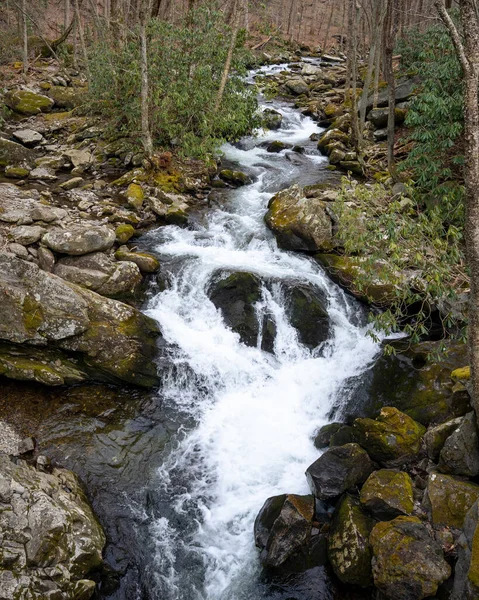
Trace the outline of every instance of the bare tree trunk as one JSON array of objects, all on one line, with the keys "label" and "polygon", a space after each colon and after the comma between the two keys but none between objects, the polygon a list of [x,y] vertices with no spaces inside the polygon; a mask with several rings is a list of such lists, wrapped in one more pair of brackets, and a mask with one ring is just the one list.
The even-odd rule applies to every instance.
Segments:
[{"label": "bare tree trunk", "polygon": [[23,73],[26,74],[28,70],[29,65],[28,64],[28,28],[27,19],[26,4],[26,0],[22,0],[22,18],[23,40]]},{"label": "bare tree trunk", "polygon": [[357,90],[357,39],[358,35],[357,27],[359,19],[359,6],[356,2],[356,0],[350,0],[350,16],[349,33],[352,39],[351,42],[351,55],[350,59],[351,69],[351,81],[352,85],[351,94],[352,122],[352,139],[353,147],[359,151],[358,142],[359,144],[358,119]]},{"label": "bare tree trunk", "polygon": [[395,126],[395,80],[393,64],[393,54],[395,41],[397,30],[397,13],[395,10],[398,0],[389,0],[388,14],[386,20],[385,56],[386,78],[389,92],[388,97],[388,105],[389,109],[387,130],[388,132],[388,168],[391,174],[394,163],[394,148]]},{"label": "bare tree trunk", "polygon": [[149,158],[153,152],[153,146],[150,128],[149,113],[149,90],[148,69],[147,46],[146,23],[145,20],[141,25],[140,33],[141,47],[141,115],[142,139],[145,152]]},{"label": "bare tree trunk", "polygon": [[479,107],[478,103],[479,83],[479,19],[475,0],[459,0],[461,18],[464,34],[464,44],[447,10],[443,0],[435,0],[435,4],[443,21],[448,29],[463,69],[463,75],[465,87],[464,109],[465,147],[465,157],[464,174],[466,193],[466,210],[465,233],[467,259],[470,272],[470,294],[468,339],[470,356],[473,407],[479,421]]},{"label": "bare tree trunk", "polygon": [[79,0],[74,0],[74,7],[76,19],[76,23],[79,36],[81,49],[83,56],[88,77],[90,79],[89,72],[89,67],[88,56],[85,43],[79,7]]},{"label": "bare tree trunk", "polygon": [[344,40],[345,34],[346,12],[347,0],[343,0],[343,7],[341,24],[340,37],[340,48],[341,52],[344,52],[346,46]]},{"label": "bare tree trunk", "polygon": [[64,7],[64,27],[67,28],[70,22],[70,0],[65,0]]},{"label": "bare tree trunk", "polygon": [[238,9],[238,0],[235,0],[234,9],[234,23],[229,47],[220,83],[215,102],[214,109],[216,113],[219,110],[224,93],[231,66],[236,41],[240,26],[240,12]]},{"label": "bare tree trunk", "polygon": [[334,10],[335,0],[331,0],[331,4],[329,16],[325,35],[323,43],[323,51],[326,52],[328,48],[329,36],[331,28],[332,21]]}]

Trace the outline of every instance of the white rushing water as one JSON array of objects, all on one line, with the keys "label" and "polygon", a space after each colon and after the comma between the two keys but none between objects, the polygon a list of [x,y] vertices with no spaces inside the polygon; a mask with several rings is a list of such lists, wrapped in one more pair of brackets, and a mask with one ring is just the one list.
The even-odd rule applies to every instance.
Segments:
[{"label": "white rushing water", "polygon": [[[168,225],[153,233],[154,247],[166,263],[171,260],[171,285],[152,299],[148,312],[159,322],[165,339],[173,345],[172,359],[176,366],[162,387],[167,403],[192,416],[196,426],[185,433],[158,475],[158,492],[168,509],[156,518],[150,530],[156,541],[154,598],[169,600],[259,599],[253,583],[258,573],[258,558],[253,539],[253,521],[266,498],[281,493],[309,493],[303,471],[319,456],[311,440],[316,429],[328,421],[328,413],[341,401],[341,391],[349,378],[359,375],[371,362],[378,351],[358,316],[362,309],[327,278],[316,262],[309,257],[281,251],[263,221],[271,194],[297,181],[308,183],[320,181],[326,163],[309,140],[311,134],[320,131],[314,122],[286,105],[273,104],[284,115],[282,129],[265,133],[238,146],[224,146],[224,157],[254,176],[254,183],[226,193],[223,206],[211,209],[203,222],[190,230]],[[302,345],[287,316],[280,285],[266,287],[257,309],[273,315],[277,330],[273,354],[241,344],[239,336],[225,326],[221,314],[208,298],[208,287],[220,272],[243,271],[253,273],[263,279],[316,286],[327,298],[332,328],[330,339],[313,351]],[[271,139],[306,147],[297,165],[288,160],[288,149],[273,155],[259,145]]]}]

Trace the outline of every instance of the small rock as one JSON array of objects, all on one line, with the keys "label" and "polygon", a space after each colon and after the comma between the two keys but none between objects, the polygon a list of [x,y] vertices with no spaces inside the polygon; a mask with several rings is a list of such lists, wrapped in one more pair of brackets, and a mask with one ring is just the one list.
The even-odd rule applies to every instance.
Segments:
[{"label": "small rock", "polygon": [[463,417],[459,417],[428,429],[424,436],[424,440],[428,456],[432,461],[437,462],[441,451],[447,439],[459,426],[463,422]]},{"label": "small rock", "polygon": [[129,205],[136,210],[140,210],[143,204],[144,199],[145,195],[141,185],[135,183],[131,183],[128,187],[126,191],[126,195],[127,199]]},{"label": "small rock", "polygon": [[331,436],[344,426],[342,423],[330,423],[320,428],[316,435],[315,434],[314,444],[316,448],[321,449],[328,447],[330,443]]},{"label": "small rock", "polygon": [[59,187],[65,190],[70,190],[78,187],[82,185],[84,181],[82,177],[75,177],[66,181],[59,185]]},{"label": "small rock", "polygon": [[132,252],[124,247],[121,247],[115,254],[115,258],[119,261],[123,261],[132,262],[136,264],[142,273],[153,273],[159,270],[160,266],[158,259],[149,253],[141,252]]},{"label": "small rock", "polygon": [[18,243],[26,246],[37,242],[45,232],[45,228],[38,226],[18,226],[10,230],[10,236]]},{"label": "small rock", "polygon": [[94,252],[107,250],[112,247],[115,241],[115,234],[113,230],[106,226],[99,226],[78,225],[60,230],[52,230],[43,236],[42,242],[51,249],[62,254],[77,255],[82,255]]},{"label": "small rock", "polygon": [[74,167],[80,167],[78,166],[88,167],[91,163],[93,158],[90,152],[85,150],[70,149],[64,152],[64,155],[70,160]]},{"label": "small rock", "polygon": [[135,234],[135,230],[132,225],[128,224],[121,224],[115,229],[115,233],[117,242],[124,244]]},{"label": "small rock", "polygon": [[296,95],[309,94],[309,87],[303,78],[298,76],[290,79],[285,82],[285,86],[292,94]]},{"label": "small rock", "polygon": [[29,258],[29,255],[27,250],[23,245],[16,243],[10,243],[8,246],[8,250],[20,258],[25,259],[25,260]]},{"label": "small rock", "polygon": [[14,131],[12,135],[26,147],[33,147],[42,142],[44,138],[41,134],[33,130],[29,129],[18,130]]},{"label": "small rock", "polygon": [[29,178],[44,181],[54,181],[58,179],[54,171],[44,167],[37,167],[29,173]]},{"label": "small rock", "polygon": [[230,184],[237,186],[241,186],[245,185],[250,181],[247,175],[239,171],[233,171],[228,169],[224,169],[219,172],[218,176],[224,181]]},{"label": "small rock", "polygon": [[30,170],[26,168],[22,167],[18,167],[10,166],[10,165],[5,168],[5,176],[9,178],[19,179],[23,179],[29,176]]},{"label": "small rock", "polygon": [[39,265],[41,269],[47,272],[52,272],[55,262],[55,258],[52,252],[47,248],[40,246],[38,250],[38,255]]},{"label": "small rock", "polygon": [[33,438],[29,437],[28,437],[21,440],[18,445],[18,454],[20,455],[28,453],[33,451],[35,447],[35,444]]}]

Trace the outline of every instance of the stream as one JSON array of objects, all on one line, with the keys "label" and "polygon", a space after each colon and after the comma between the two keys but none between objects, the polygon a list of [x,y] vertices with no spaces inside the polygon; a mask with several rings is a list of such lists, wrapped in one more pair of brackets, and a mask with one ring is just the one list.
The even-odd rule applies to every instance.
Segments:
[{"label": "stream", "polygon": [[[80,475],[109,538],[105,558],[117,574],[102,584],[99,598],[122,600],[327,600],[338,597],[326,569],[319,567],[282,581],[266,578],[261,571],[253,537],[254,520],[267,497],[284,493],[309,494],[304,471],[320,454],[311,441],[317,428],[348,411],[360,378],[378,355],[379,347],[367,334],[366,308],[336,286],[310,256],[282,251],[263,222],[268,203],[273,194],[295,183],[306,185],[329,180],[328,161],[320,155],[310,135],[321,131],[317,124],[284,101],[260,99],[262,106],[281,112],[283,119],[280,130],[264,132],[223,148],[223,164],[247,173],[252,182],[240,188],[212,191],[209,210],[194,215],[189,227],[163,226],[143,236],[138,245],[158,256],[162,265],[160,277],[152,283],[145,312],[158,321],[168,345],[168,359],[162,363],[162,386],[154,391],[119,389],[108,386],[78,386],[70,389],[44,390],[34,385],[5,384],[5,410],[14,405],[41,441],[40,450]],[[238,334],[229,329],[208,295],[211,285],[234,272],[251,272],[264,282],[261,299],[255,307],[260,323],[266,314],[275,322],[274,352],[261,351],[261,330],[255,347],[243,345]],[[304,346],[290,320],[283,285],[312,287],[324,298],[331,324],[329,339],[313,349]],[[276,140],[305,149],[301,154],[286,148],[278,153],[266,152],[267,143]],[[263,75],[286,69],[286,64],[261,68]]]}]

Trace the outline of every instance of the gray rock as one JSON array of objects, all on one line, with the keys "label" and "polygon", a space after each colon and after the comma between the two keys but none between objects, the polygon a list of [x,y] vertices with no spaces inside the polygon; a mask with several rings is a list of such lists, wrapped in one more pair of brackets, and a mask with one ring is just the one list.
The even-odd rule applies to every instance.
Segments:
[{"label": "gray rock", "polygon": [[439,458],[439,455],[447,439],[459,426],[463,422],[463,417],[459,417],[454,419],[430,428],[427,430],[424,436],[424,442],[428,456],[432,461],[437,462]]},{"label": "gray rock", "polygon": [[56,265],[53,272],[63,279],[95,291],[101,295],[115,297],[133,294],[143,278],[138,267],[134,262],[116,262],[103,253],[97,252],[83,256],[62,258]]},{"label": "gray rock", "polygon": [[10,243],[8,246],[8,251],[23,259],[27,259],[29,255],[27,250],[23,245],[16,243]]},{"label": "gray rock", "polygon": [[321,67],[312,64],[306,63],[303,66],[301,71],[301,75],[306,76],[320,76],[322,75],[322,71]]},{"label": "gray rock", "polygon": [[18,243],[24,245],[29,245],[34,243],[38,241],[45,232],[45,228],[37,225],[35,226],[18,226],[11,229],[9,233],[13,240]]},{"label": "gray rock", "polygon": [[479,596],[479,565],[477,558],[479,551],[479,502],[476,502],[470,509],[467,514],[464,523],[463,531],[459,539],[458,546],[458,558],[455,568],[453,588],[451,596],[451,600],[476,600]]},{"label": "gray rock", "polygon": [[53,253],[47,248],[41,246],[38,250],[38,255],[39,265],[41,269],[48,272],[52,272],[55,262],[55,258]]},{"label": "gray rock", "polygon": [[70,190],[78,187],[82,185],[84,181],[83,177],[79,177],[74,177],[62,183],[59,187],[65,190]]},{"label": "gray rock", "polygon": [[343,446],[334,447],[329,449],[312,464],[306,471],[306,477],[312,493],[320,500],[331,500],[350,490],[355,490],[357,486],[364,483],[375,468],[367,453],[357,443],[350,443]]},{"label": "gray rock", "polygon": [[37,167],[29,173],[29,178],[44,181],[56,181],[58,178],[55,173],[55,172],[47,168],[43,167]]},{"label": "gray rock", "polygon": [[378,142],[386,140],[388,136],[388,133],[386,128],[382,129],[378,129],[373,132],[373,135],[374,141]]},{"label": "gray rock", "polygon": [[291,93],[295,95],[308,94],[309,92],[309,86],[302,77],[298,76],[285,81],[285,85]]},{"label": "gray rock", "polygon": [[18,166],[30,166],[33,164],[35,155],[33,151],[20,144],[0,137],[0,167],[5,167],[9,165]]},{"label": "gray rock", "polygon": [[0,555],[0,587],[2,600],[15,600],[19,598],[30,598],[34,600],[43,600],[47,598],[77,599],[79,589],[89,590],[89,594],[80,597],[89,599],[96,585],[88,576],[102,565],[102,551],[105,544],[105,536],[88,503],[78,480],[74,474],[64,469],[54,469],[51,474],[39,471],[22,460],[13,461],[5,455],[0,455],[0,495],[3,503],[0,515],[0,525],[2,532],[2,551]]},{"label": "gray rock", "polygon": [[56,221],[60,221],[64,222],[68,214],[66,210],[61,208],[49,206],[38,203],[36,203],[31,212],[31,216],[34,221],[41,221],[47,223],[51,223]]},{"label": "gray rock", "polygon": [[479,437],[474,412],[470,412],[463,418],[462,422],[446,440],[444,446],[440,452],[439,469],[443,472],[458,475],[462,475],[472,477],[479,475]]},{"label": "gray rock", "polygon": [[115,241],[115,232],[110,228],[106,226],[99,226],[77,225],[65,229],[51,230],[42,237],[42,242],[51,249],[59,253],[77,256],[99,251],[107,250],[112,247]]},{"label": "gray rock", "polygon": [[[397,83],[395,93],[395,99],[397,105],[407,100],[414,95],[416,91],[421,85],[421,79],[417,76],[409,78],[402,78]],[[381,91],[378,97],[377,106],[378,108],[382,108],[388,106],[389,98],[389,91],[387,87]],[[369,112],[373,107],[375,97],[371,96],[368,98],[367,111]]]},{"label": "gray rock", "polygon": [[41,134],[36,131],[29,129],[22,129],[14,131],[12,135],[26,147],[33,147],[42,142],[44,138]]},{"label": "gray rock", "polygon": [[85,167],[89,166],[92,161],[93,157],[89,151],[83,150],[72,149],[64,152],[64,155],[70,160],[74,167],[78,167],[82,166]]}]

